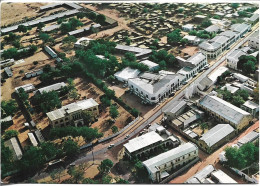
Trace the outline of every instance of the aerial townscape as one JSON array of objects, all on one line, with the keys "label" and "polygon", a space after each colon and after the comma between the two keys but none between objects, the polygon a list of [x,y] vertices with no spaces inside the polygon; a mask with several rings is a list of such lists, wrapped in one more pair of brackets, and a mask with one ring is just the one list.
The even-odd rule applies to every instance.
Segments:
[{"label": "aerial townscape", "polygon": [[259,3],[194,3],[147,3],[53,2],[13,2],[3,1],[1,5],[1,35],[0,39],[1,97],[1,183],[90,184],[175,184],[208,184],[212,183],[239,184],[259,183]]}]

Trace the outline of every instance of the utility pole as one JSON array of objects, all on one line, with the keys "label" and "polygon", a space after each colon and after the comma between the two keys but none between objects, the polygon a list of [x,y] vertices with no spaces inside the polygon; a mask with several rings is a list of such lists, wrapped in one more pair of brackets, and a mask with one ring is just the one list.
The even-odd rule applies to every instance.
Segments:
[{"label": "utility pole", "polygon": [[94,164],[94,157],[93,148],[92,150],[93,162],[93,166]]}]

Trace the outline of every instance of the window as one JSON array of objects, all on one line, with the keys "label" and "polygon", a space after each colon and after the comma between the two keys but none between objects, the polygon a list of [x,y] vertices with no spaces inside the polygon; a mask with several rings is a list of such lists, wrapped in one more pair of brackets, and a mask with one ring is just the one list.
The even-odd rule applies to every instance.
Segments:
[{"label": "window", "polygon": [[155,100],[155,97],[152,97],[151,100]]},{"label": "window", "polygon": [[58,124],[58,121],[56,121],[55,124]]}]

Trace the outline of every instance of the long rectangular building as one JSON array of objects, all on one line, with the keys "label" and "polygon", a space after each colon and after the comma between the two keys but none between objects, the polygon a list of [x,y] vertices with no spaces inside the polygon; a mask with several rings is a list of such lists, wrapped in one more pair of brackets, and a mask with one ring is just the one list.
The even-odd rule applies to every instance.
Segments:
[{"label": "long rectangular building", "polygon": [[170,171],[177,169],[183,166],[189,162],[190,161],[198,157],[198,147],[194,144],[190,142],[189,142],[166,152],[147,160],[143,162],[143,164],[146,168],[149,174],[150,179],[154,182],[159,182],[164,178],[168,176]]},{"label": "long rectangular building", "polygon": [[93,116],[94,117],[96,117],[99,113],[98,105],[99,105],[94,99],[90,98],[91,99],[88,99],[72,103],[62,107],[59,109],[49,112],[46,114],[52,127],[60,127],[73,125],[77,126],[81,126],[84,125],[83,116],[83,112],[86,111],[90,112]]},{"label": "long rectangular building", "polygon": [[231,104],[216,96],[208,95],[207,95],[201,99],[198,104],[198,106],[199,106],[207,112],[210,113],[208,114],[221,122],[227,123],[232,125],[235,129],[240,130],[246,126],[248,125],[252,118],[252,116],[247,112]]}]

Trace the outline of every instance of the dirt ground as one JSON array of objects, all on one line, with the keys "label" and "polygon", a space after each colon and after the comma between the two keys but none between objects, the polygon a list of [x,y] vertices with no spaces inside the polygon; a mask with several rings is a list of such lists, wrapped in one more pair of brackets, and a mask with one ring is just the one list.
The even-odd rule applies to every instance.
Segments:
[{"label": "dirt ground", "polygon": [[142,99],[137,96],[133,94],[127,93],[126,93],[124,94],[119,98],[122,98],[123,101],[130,106],[130,107],[135,108],[141,112],[141,116],[144,116],[146,113],[155,108],[155,105],[153,106],[141,104]]},{"label": "dirt ground", "polygon": [[[1,86],[1,99],[3,100],[7,100],[11,99],[11,95],[14,91],[14,88],[20,86],[31,83],[36,86],[36,85],[40,83],[39,76],[34,77],[29,79],[24,79],[24,73],[41,68],[47,64],[54,64],[54,60],[49,58],[44,52],[40,51],[34,55],[24,59],[25,62],[20,64],[16,64],[12,66],[11,67],[13,71],[13,77],[8,78],[5,83]],[[38,65],[33,65],[33,61],[38,61]],[[20,70],[23,70],[24,72],[20,74]]]},{"label": "dirt ground", "polygon": [[121,83],[117,85],[112,85],[108,86],[108,88],[115,91],[115,95],[118,97],[121,97],[125,92],[126,88],[123,88],[123,84]]},{"label": "dirt ground", "polygon": [[17,3],[3,2],[5,3],[1,3],[1,26],[15,22],[21,20],[26,17],[31,17],[36,16],[40,6],[43,6],[47,4],[48,3]]},{"label": "dirt ground", "polygon": [[187,46],[187,47],[180,51],[182,51],[182,52],[187,54],[191,56],[195,54],[199,51],[198,47],[194,46]]}]

